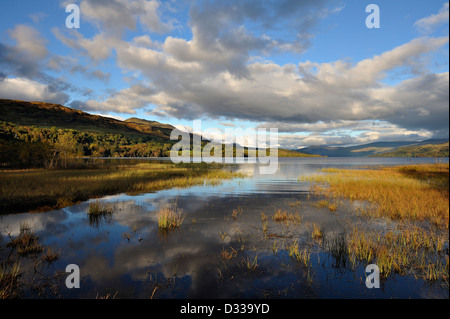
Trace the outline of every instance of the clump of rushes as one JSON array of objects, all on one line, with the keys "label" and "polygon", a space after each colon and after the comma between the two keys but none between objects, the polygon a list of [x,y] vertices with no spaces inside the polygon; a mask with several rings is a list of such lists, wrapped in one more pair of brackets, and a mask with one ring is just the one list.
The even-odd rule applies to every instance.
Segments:
[{"label": "clump of rushes", "polygon": [[294,241],[296,242],[290,244],[288,248],[289,256],[297,261],[302,263],[306,266],[308,266],[310,261],[310,255],[309,251],[307,247],[300,251],[297,241]]},{"label": "clump of rushes", "polygon": [[181,227],[182,224],[185,218],[182,214],[183,213],[177,212],[176,208],[167,207],[160,210],[157,217],[158,217],[158,221],[159,229],[167,231],[173,229]]},{"label": "clump of rushes", "polygon": [[232,215],[233,219],[235,219],[236,220],[241,213],[242,215],[243,209],[241,207],[237,207],[239,208],[233,210]]},{"label": "clump of rushes", "polygon": [[248,270],[252,271],[257,269],[259,265],[258,264],[257,259],[257,255],[254,256],[256,257],[252,260],[250,260],[248,256],[246,260],[243,259],[243,262],[247,269]]},{"label": "clump of rushes", "polygon": [[277,209],[275,213],[272,217],[272,219],[276,222],[283,222],[288,223],[293,222],[297,224],[300,224],[302,219],[300,215],[298,213],[294,215],[291,213],[289,213],[280,209]]},{"label": "clump of rushes", "polygon": [[50,248],[47,248],[47,250],[42,256],[41,260],[50,264],[54,262],[59,259],[60,255],[61,254],[54,251]]},{"label": "clump of rushes", "polygon": [[337,210],[337,204],[335,203],[333,203],[327,200],[321,200],[319,201],[312,206],[315,206],[317,208],[327,208],[331,211],[333,212]]},{"label": "clump of rushes", "polygon": [[224,248],[222,249],[221,256],[223,259],[227,260],[227,261],[232,259],[232,258],[236,257],[237,253],[237,251],[231,247],[231,251],[229,251]]},{"label": "clump of rushes", "polygon": [[9,299],[18,297],[19,279],[21,275],[20,262],[16,262],[10,266],[5,262],[0,264],[0,299]]},{"label": "clump of rushes", "polygon": [[88,211],[88,215],[95,216],[108,215],[112,215],[113,213],[113,208],[111,204],[100,202],[102,201],[97,200],[92,202],[89,205]]},{"label": "clump of rushes", "polygon": [[30,228],[22,227],[21,228],[19,236],[15,238],[11,238],[10,242],[7,243],[7,247],[15,248],[18,254],[24,256],[32,254],[38,254],[43,251],[43,247],[39,244],[38,240],[38,236],[33,233]]},{"label": "clump of rushes", "polygon": [[296,202],[292,202],[288,205],[291,207],[300,207],[301,205],[301,201],[299,200],[294,201]]},{"label": "clump of rushes", "polygon": [[315,239],[322,239],[323,237],[323,233],[322,231],[317,224],[314,223],[313,225],[312,238]]}]

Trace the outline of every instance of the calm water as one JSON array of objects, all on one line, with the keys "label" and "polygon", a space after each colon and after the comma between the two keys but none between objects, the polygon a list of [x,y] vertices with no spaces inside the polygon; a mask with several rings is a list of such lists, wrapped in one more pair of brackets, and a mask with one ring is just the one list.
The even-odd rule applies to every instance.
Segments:
[{"label": "calm water", "polygon": [[[50,297],[93,298],[109,294],[122,298],[235,298],[448,298],[448,289],[406,276],[395,276],[382,283],[382,289],[367,289],[365,285],[365,264],[355,269],[342,264],[325,249],[323,243],[311,243],[311,226],[314,222],[321,227],[326,239],[338,238],[350,228],[349,223],[361,223],[362,227],[384,230],[395,226],[391,222],[381,220],[370,222],[355,215],[352,208],[365,203],[347,203],[334,214],[325,209],[319,209],[308,204],[317,199],[308,195],[309,183],[299,181],[299,177],[317,173],[319,169],[326,167],[364,167],[372,165],[390,165],[434,162],[434,159],[333,158],[292,159],[280,159],[278,172],[274,175],[260,175],[257,164],[243,164],[232,169],[248,173],[249,178],[226,181],[216,186],[201,186],[135,195],[119,194],[102,198],[114,206],[116,212],[111,219],[92,223],[87,216],[89,201],[64,209],[42,213],[30,213],[0,216],[0,229],[3,239],[0,244],[8,242],[8,235],[13,237],[19,234],[20,225],[26,222],[40,238],[40,243],[61,253],[60,257],[53,265],[39,265],[38,274],[29,271],[24,277],[43,289],[33,287],[25,290],[25,297]],[[177,205],[186,217],[181,229],[163,233],[158,228],[157,213],[161,208]],[[266,232],[263,231],[262,211],[270,218],[278,208],[302,215],[301,225],[286,226],[269,220]],[[307,246],[311,249],[311,265],[305,266],[289,257],[285,246],[296,240],[300,247]],[[65,268],[69,263],[78,265],[81,272],[81,288],[68,290],[65,286]],[[234,257],[227,261],[221,255],[223,250],[230,252]],[[7,257],[8,248],[0,251],[0,261]],[[24,258],[22,267],[30,266],[34,261]],[[259,265],[254,269],[248,269],[247,262]],[[236,219],[232,217],[233,210],[240,211]],[[298,199],[302,204],[296,206]]]}]

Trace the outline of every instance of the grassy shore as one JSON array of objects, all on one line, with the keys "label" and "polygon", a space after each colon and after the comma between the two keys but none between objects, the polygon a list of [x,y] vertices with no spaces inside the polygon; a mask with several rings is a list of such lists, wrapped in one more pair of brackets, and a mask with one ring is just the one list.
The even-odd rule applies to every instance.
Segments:
[{"label": "grassy shore", "polygon": [[189,187],[195,185],[219,183],[223,180],[245,176],[226,171],[215,165],[189,165],[183,164],[177,165],[170,163],[140,163],[130,164],[105,164],[91,168],[55,170],[44,169],[24,170],[0,170],[1,181],[0,186],[0,214],[21,212],[32,210],[44,211],[49,209],[66,207],[91,198],[120,193],[137,193],[157,191],[164,189]]},{"label": "grassy shore", "polygon": [[417,165],[399,166],[377,169],[335,169],[331,168],[321,170],[329,174],[315,176],[303,179],[315,182],[314,191],[330,198],[337,198],[341,197],[353,200],[360,200],[367,201],[370,205],[360,210],[362,214],[375,217],[387,217],[394,220],[427,221],[440,228],[448,228],[449,222],[449,164],[431,164],[429,165]]},{"label": "grassy shore", "polygon": [[354,265],[360,262],[364,264],[373,263],[378,264],[382,277],[387,277],[393,274],[407,274],[430,281],[440,281],[448,288],[449,280],[448,237],[449,215],[449,164],[431,164],[429,165],[417,165],[399,166],[376,169],[322,169],[326,174],[320,174],[303,179],[313,182],[312,190],[315,194],[334,199],[339,198],[364,201],[367,205],[358,209],[358,213],[369,218],[386,218],[394,222],[394,228],[389,230],[368,230],[360,225],[354,225],[353,231],[344,238],[345,247],[342,252]]}]

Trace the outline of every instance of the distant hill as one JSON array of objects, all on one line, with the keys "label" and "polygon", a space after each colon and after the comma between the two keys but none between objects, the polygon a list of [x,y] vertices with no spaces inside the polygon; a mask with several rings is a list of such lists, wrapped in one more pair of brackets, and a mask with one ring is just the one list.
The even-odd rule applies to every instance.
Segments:
[{"label": "distant hill", "polygon": [[377,157],[449,157],[449,142],[441,144],[432,144],[418,145],[406,146],[398,148],[396,150],[375,155]]},{"label": "distant hill", "polygon": [[420,142],[401,141],[393,142],[379,142],[362,145],[345,147],[314,146],[308,147],[300,150],[303,152],[309,154],[316,154],[324,156],[333,157],[355,157],[384,156],[389,152],[393,152],[402,147],[410,146],[433,145],[443,144],[449,141],[448,140],[442,139],[434,139]]},{"label": "distant hill", "polygon": [[291,150],[285,149],[278,149],[278,157],[321,157],[320,155],[303,153],[304,152]]}]

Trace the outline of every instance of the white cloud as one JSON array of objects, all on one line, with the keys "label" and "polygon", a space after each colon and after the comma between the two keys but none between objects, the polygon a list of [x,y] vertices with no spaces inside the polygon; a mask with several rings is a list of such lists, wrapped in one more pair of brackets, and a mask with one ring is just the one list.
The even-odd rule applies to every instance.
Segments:
[{"label": "white cloud", "polygon": [[419,30],[426,33],[430,33],[431,32],[438,26],[445,23],[448,23],[449,19],[449,2],[446,2],[436,15],[434,14],[427,17],[421,19],[416,22],[415,25]]},{"label": "white cloud", "polygon": [[29,56],[34,57],[37,59],[41,59],[45,58],[48,54],[46,47],[46,40],[42,38],[39,32],[35,29],[29,26],[19,24],[15,26],[13,30],[9,30],[9,35],[17,42],[16,47],[21,53],[26,52]]},{"label": "white cloud", "polygon": [[34,81],[29,80],[24,78],[6,78],[0,81],[0,94],[1,98],[10,99],[32,101],[37,101],[60,104],[65,104],[68,99],[68,95],[62,92],[57,91],[50,86]]}]

